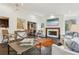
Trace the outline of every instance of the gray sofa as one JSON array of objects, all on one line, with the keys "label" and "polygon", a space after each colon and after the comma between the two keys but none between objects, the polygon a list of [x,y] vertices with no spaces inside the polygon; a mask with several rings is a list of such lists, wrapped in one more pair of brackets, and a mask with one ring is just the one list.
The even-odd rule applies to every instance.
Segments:
[{"label": "gray sofa", "polygon": [[79,52],[79,33],[73,32],[67,32],[64,37],[64,42],[68,48],[69,48],[74,51]]}]

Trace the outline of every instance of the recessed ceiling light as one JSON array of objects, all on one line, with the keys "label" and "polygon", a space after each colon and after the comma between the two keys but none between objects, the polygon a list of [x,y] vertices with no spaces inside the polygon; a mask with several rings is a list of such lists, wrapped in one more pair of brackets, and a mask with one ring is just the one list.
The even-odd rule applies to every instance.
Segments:
[{"label": "recessed ceiling light", "polygon": [[57,18],[53,15],[52,15],[48,18]]}]

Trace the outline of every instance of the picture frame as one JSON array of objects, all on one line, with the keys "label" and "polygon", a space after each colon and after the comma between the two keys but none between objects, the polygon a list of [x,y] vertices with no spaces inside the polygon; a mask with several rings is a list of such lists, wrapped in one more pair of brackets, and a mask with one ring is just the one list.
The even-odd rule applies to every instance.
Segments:
[{"label": "picture frame", "polygon": [[47,27],[58,26],[59,26],[59,18],[54,18],[52,19],[48,19],[47,22]]},{"label": "picture frame", "polygon": [[25,19],[24,19],[17,17],[17,29],[21,29],[19,30],[23,29],[26,29],[26,23]]}]

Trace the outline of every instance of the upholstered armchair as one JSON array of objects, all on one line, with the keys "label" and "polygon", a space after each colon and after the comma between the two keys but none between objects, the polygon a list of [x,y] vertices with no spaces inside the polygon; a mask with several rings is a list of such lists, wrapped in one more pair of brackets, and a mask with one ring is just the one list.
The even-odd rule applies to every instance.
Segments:
[{"label": "upholstered armchair", "polygon": [[15,40],[19,41],[24,39],[28,37],[28,32],[25,30],[21,31],[23,30],[19,30],[15,31]]}]

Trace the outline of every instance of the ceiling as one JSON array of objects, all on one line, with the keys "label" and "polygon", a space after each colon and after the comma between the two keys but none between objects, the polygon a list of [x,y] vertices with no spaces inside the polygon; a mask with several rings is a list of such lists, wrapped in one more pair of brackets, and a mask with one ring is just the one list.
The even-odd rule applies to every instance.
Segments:
[{"label": "ceiling", "polygon": [[64,15],[68,14],[75,15],[79,15],[79,3],[19,3],[21,4],[17,3],[11,3],[13,4],[9,3],[11,4],[6,3],[8,4],[3,4],[10,7],[13,9],[16,8],[16,4],[18,4],[17,8],[18,6],[20,10],[21,9],[25,10],[25,12],[35,12],[40,15],[53,15],[51,14],[56,15]]}]

